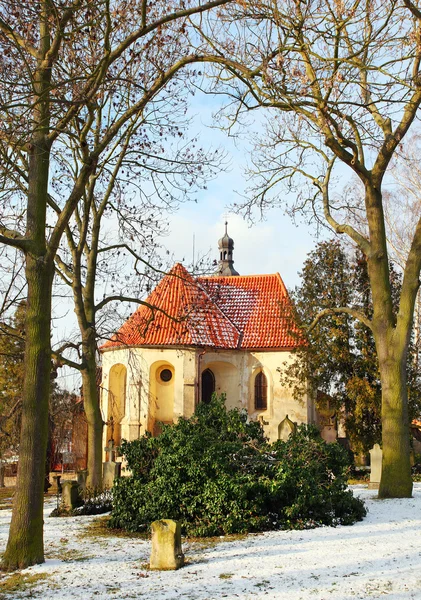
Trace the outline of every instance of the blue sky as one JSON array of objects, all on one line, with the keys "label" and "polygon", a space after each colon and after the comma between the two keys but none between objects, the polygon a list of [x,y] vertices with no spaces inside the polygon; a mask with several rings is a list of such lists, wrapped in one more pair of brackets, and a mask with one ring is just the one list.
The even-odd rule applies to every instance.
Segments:
[{"label": "blue sky", "polygon": [[[236,201],[237,195],[243,193],[246,187],[244,169],[247,163],[249,147],[246,140],[234,140],[218,129],[212,127],[212,111],[218,107],[214,99],[199,93],[194,98],[189,112],[192,117],[191,133],[198,134],[199,143],[205,148],[211,147],[219,147],[228,152],[230,164],[229,170],[221,173],[207,185],[207,189],[197,194],[198,200],[197,204],[193,202],[182,205],[178,212],[170,217],[169,222],[170,235],[162,240],[168,250],[174,254],[174,259],[188,264],[192,262],[193,248],[193,234],[195,238],[195,252],[196,256],[209,252],[212,259],[218,257],[217,242],[224,232],[225,215],[229,212],[229,205]],[[228,233],[234,240],[234,260],[237,271],[243,275],[279,272],[288,288],[292,288],[299,283],[298,273],[301,269],[307,253],[313,249],[316,242],[314,228],[305,224],[296,225],[278,208],[267,213],[264,220],[251,225],[239,215],[228,214]]]}]

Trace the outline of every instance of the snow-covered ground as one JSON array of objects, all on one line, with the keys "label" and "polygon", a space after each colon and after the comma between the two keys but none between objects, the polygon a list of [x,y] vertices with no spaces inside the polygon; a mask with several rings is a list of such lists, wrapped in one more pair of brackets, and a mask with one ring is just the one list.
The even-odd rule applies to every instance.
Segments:
[{"label": "snow-covered ground", "polygon": [[[252,535],[232,541],[182,544],[188,565],[176,572],[161,572],[147,571],[151,543],[137,538],[87,536],[86,528],[95,517],[49,518],[53,503],[46,504],[45,533],[46,563],[25,570],[22,574],[48,574],[46,578],[26,592],[15,592],[6,598],[36,597],[46,600],[142,598],[146,600],[212,600],[221,598],[307,600],[335,600],[388,598],[396,600],[411,599],[421,600],[421,483],[414,485],[414,498],[404,500],[377,500],[375,491],[359,486],[354,487],[355,493],[366,501],[369,512],[365,520],[350,527],[326,528],[303,531],[286,531]],[[0,514],[0,552],[4,551],[11,511],[2,510]]]}]

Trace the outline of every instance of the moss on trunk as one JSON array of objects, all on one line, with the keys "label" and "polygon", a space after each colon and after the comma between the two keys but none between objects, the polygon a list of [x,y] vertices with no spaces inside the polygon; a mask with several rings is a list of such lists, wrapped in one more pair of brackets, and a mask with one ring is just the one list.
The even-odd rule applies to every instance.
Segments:
[{"label": "moss on trunk", "polygon": [[20,441],[19,464],[11,525],[7,547],[3,559],[2,568],[6,570],[14,570],[44,561],[43,541],[43,507],[45,460],[48,436],[48,403],[50,388],[51,361],[50,352],[50,327],[52,275],[54,271],[53,264],[37,257],[27,255],[26,270],[28,286],[28,295],[26,319],[25,372],[23,394],[21,435]]},{"label": "moss on trunk", "polygon": [[411,475],[409,430],[406,381],[405,360],[401,357],[395,357],[380,361],[380,368],[382,384],[382,443],[383,449],[382,474],[379,492],[379,498],[404,498],[411,497],[413,484]]}]

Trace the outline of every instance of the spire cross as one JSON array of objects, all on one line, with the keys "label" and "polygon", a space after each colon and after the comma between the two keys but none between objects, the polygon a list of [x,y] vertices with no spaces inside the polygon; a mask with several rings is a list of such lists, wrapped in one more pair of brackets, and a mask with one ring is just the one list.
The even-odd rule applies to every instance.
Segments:
[{"label": "spire cross", "polygon": [[229,213],[227,212],[223,214],[223,216],[225,220],[225,233],[227,236],[227,231],[228,221]]}]

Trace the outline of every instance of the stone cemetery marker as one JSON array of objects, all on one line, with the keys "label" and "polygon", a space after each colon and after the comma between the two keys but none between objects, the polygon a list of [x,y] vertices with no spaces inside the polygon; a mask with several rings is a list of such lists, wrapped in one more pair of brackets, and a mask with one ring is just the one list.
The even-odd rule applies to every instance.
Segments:
[{"label": "stone cemetery marker", "polygon": [[184,557],[181,546],[181,528],[180,523],[169,519],[165,519],[156,521],[151,524],[152,534],[152,547],[150,561],[150,570],[174,570],[178,569],[184,565]]},{"label": "stone cemetery marker", "polygon": [[369,488],[378,488],[380,483],[381,476],[382,470],[382,450],[379,445],[380,444],[375,444],[371,450],[369,451],[370,455],[370,464],[371,468],[370,473],[370,479]]},{"label": "stone cemetery marker", "polygon": [[114,440],[112,439],[110,439],[108,443],[108,446],[104,448],[105,452],[109,453],[108,454],[108,462],[113,462],[115,459],[116,452]]},{"label": "stone cemetery marker", "polygon": [[121,462],[117,463],[108,461],[108,462],[103,463],[103,487],[110,490],[113,486],[115,479],[121,477]]},{"label": "stone cemetery marker", "polygon": [[109,439],[108,446],[103,449],[108,453],[108,461],[103,463],[103,488],[109,489],[113,487],[114,480],[121,476],[121,463],[114,462],[116,451],[113,439]]},{"label": "stone cemetery marker", "polygon": [[79,492],[79,485],[77,481],[63,481],[62,484],[62,504],[65,509],[70,511],[82,504]]},{"label": "stone cemetery marker", "polygon": [[58,493],[62,493],[62,488],[60,480],[61,480],[61,475],[53,475],[53,477],[54,485]]}]

